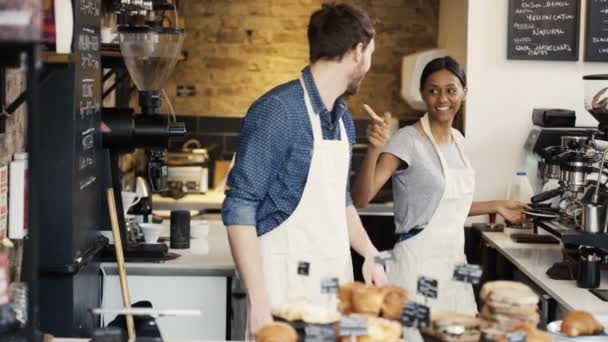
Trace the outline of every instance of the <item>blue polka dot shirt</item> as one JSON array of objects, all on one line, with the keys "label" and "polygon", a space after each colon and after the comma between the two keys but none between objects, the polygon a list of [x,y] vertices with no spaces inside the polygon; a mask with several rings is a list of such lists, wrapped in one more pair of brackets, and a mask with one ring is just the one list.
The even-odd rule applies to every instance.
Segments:
[{"label": "blue polka dot shirt", "polygon": [[[252,225],[256,226],[258,236],[265,234],[278,226],[292,214],[300,200],[305,186],[311,161],[311,150],[313,146],[312,128],[305,105],[303,89],[298,79],[278,86],[262,96],[251,106],[241,124],[240,140],[235,164],[228,178],[228,189],[222,208],[222,217],[225,225]],[[343,98],[337,98],[333,109],[330,113],[323,103],[309,67],[302,70],[303,80],[310,97],[313,109],[321,118],[322,133],[325,140],[341,140],[339,120],[343,119],[351,147],[355,140],[355,129],[352,117]],[[352,203],[348,179],[345,185],[345,206]],[[319,215],[322,215],[323,208],[319,208]]]}]

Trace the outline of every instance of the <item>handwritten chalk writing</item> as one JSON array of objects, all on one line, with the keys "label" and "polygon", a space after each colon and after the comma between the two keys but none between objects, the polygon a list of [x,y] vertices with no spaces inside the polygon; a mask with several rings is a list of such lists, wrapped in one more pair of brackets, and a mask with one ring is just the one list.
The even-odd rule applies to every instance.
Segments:
[{"label": "handwritten chalk writing", "polygon": [[570,2],[568,1],[548,1],[545,3],[545,7],[566,7],[570,6]]},{"label": "handwritten chalk writing", "polygon": [[575,18],[574,15],[566,14],[545,14],[543,15],[525,15],[526,19],[532,22],[537,21],[553,21],[568,20],[572,20]]},{"label": "handwritten chalk writing", "polygon": [[80,12],[86,15],[93,16],[99,16],[100,12],[100,6],[99,1],[95,0],[79,0],[80,4],[79,8]]},{"label": "handwritten chalk writing", "polygon": [[100,110],[100,106],[99,103],[97,103],[91,100],[80,100],[80,105],[79,110],[81,118],[82,120],[83,118],[92,116]]},{"label": "handwritten chalk writing", "polygon": [[557,28],[553,28],[551,29],[533,29],[532,32],[533,36],[538,36],[557,35],[563,35],[567,33],[562,29]]},{"label": "handwritten chalk writing", "polygon": [[96,178],[95,176],[90,176],[84,180],[80,180],[79,185],[80,183],[80,189],[81,191],[95,182]]},{"label": "handwritten chalk writing", "polygon": [[514,38],[513,41],[516,43],[528,43],[532,42],[532,38],[530,37],[522,37],[518,38]]},{"label": "handwritten chalk writing", "polygon": [[542,3],[530,1],[528,2],[525,1],[521,3],[521,7],[526,8],[540,8],[542,7]]},{"label": "handwritten chalk writing", "polygon": [[84,135],[82,139],[82,150],[85,151],[89,150],[94,148],[94,142],[93,135],[91,134],[86,134],[88,135]]},{"label": "handwritten chalk writing", "polygon": [[97,55],[93,53],[82,53],[81,56],[81,66],[84,68],[90,68],[94,70],[99,70],[100,66],[99,59]]},{"label": "handwritten chalk writing", "polygon": [[608,43],[608,37],[593,37],[592,39],[593,43]]},{"label": "handwritten chalk writing", "polygon": [[[78,44],[77,44],[79,51],[99,51],[99,38],[96,34],[94,30],[90,30],[85,27],[81,29],[84,31],[79,35],[78,40]],[[87,32],[90,34],[83,33]]]},{"label": "handwritten chalk writing", "polygon": [[82,92],[81,96],[84,98],[89,98],[94,96],[94,79],[84,79],[83,78],[81,88],[82,86]]},{"label": "handwritten chalk writing", "polygon": [[79,169],[82,170],[95,165],[95,151],[93,150],[91,151],[87,151],[87,155],[81,155],[79,158]]},{"label": "handwritten chalk writing", "polygon": [[536,27],[532,24],[528,23],[514,23],[513,26],[515,29],[520,30],[530,30],[535,28]]}]

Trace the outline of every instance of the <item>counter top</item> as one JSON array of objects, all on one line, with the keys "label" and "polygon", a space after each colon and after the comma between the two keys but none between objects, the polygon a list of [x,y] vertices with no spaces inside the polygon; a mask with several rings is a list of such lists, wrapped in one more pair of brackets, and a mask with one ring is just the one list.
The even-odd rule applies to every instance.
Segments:
[{"label": "counter top", "polygon": [[[157,194],[153,194],[152,201],[154,210],[202,210],[206,209],[211,210],[220,210],[225,196],[224,191],[210,191],[204,194],[189,194],[179,199],[175,199],[170,197],[164,197]],[[393,216],[394,212],[393,203],[372,203],[366,207],[358,210],[359,214],[363,216]]]},{"label": "counter top", "polygon": [[[578,288],[575,281],[563,280],[555,280],[550,278],[546,275],[546,271],[556,262],[563,260],[561,248],[559,245],[551,245],[516,243],[503,233],[489,232],[484,232],[483,237],[491,246],[495,248],[536,284],[568,310],[586,310],[596,315],[608,315],[608,303],[601,300],[586,289]],[[600,288],[604,289],[608,288],[608,274],[604,270],[601,275],[601,279]]]},{"label": "counter top", "polygon": [[188,194],[178,200],[170,197],[164,197],[154,193],[152,197],[153,209],[156,210],[173,210],[177,209],[186,210],[195,210],[210,209],[217,210],[221,209],[222,203],[225,197],[224,191],[210,191],[204,194]]},{"label": "counter top", "polygon": [[[169,251],[180,255],[178,258],[159,263],[143,262],[127,262],[126,265],[128,275],[157,276],[220,276],[229,277],[234,275],[235,271],[235,266],[231,254],[226,229],[218,217],[214,217],[207,220],[209,223],[209,233],[206,238],[191,239],[190,249],[170,249]],[[109,275],[115,275],[119,272],[115,263],[106,262],[101,264],[104,271]],[[164,220],[164,226],[161,232],[161,237],[165,237],[169,236],[169,220]]]}]

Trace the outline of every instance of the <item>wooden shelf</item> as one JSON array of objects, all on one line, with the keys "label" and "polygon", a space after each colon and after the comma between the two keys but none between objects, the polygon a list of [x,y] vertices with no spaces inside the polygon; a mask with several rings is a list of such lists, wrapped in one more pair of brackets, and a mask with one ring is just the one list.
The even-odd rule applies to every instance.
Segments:
[{"label": "wooden shelf", "polygon": [[67,64],[74,63],[79,61],[79,55],[77,54],[60,54],[52,52],[45,51],[44,53],[43,51],[43,62],[49,64]]}]

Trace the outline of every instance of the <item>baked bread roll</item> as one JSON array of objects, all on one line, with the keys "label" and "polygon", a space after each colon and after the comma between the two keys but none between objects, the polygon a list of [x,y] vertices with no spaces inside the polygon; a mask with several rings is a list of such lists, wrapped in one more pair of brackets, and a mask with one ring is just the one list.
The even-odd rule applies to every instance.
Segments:
[{"label": "baked bread roll", "polygon": [[256,335],[256,342],[297,342],[298,338],[297,331],[289,325],[285,323],[279,322],[273,322],[263,327]]},{"label": "baked bread roll", "polygon": [[383,303],[384,299],[384,292],[380,288],[374,287],[364,287],[354,286],[352,294],[353,312],[357,313],[362,314],[370,315],[375,317],[379,315],[382,308]]},{"label": "baked bread roll", "polygon": [[338,295],[339,301],[340,299],[339,309],[342,314],[347,315],[353,312],[353,305],[352,301],[354,288],[365,288],[365,284],[358,282],[352,282],[341,286]]},{"label": "baked bread roll", "polygon": [[579,310],[575,310],[569,312],[564,318],[562,322],[561,328],[561,332],[565,335],[571,337],[579,336],[584,335],[593,335],[598,334],[604,331],[604,327],[598,322],[595,319],[589,312]]},{"label": "baked bread roll", "polygon": [[383,286],[382,289],[384,296],[382,307],[382,317],[393,320],[399,320],[401,317],[405,301],[406,301],[408,296],[407,291],[399,287],[395,286]]}]

